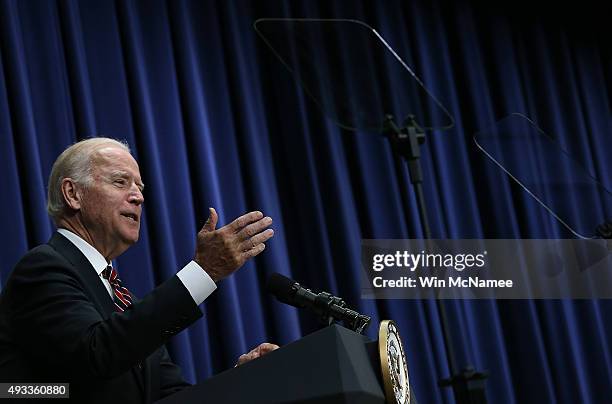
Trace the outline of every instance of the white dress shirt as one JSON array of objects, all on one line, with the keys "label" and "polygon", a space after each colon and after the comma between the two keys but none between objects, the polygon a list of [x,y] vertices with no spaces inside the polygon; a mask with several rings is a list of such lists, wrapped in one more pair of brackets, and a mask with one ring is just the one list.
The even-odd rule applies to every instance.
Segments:
[{"label": "white dress shirt", "polygon": [[[216,288],[216,284],[210,277],[195,261],[191,261],[177,273],[177,276],[189,292],[194,301],[197,305],[201,304]],[[112,298],[113,294],[111,286],[108,280],[102,277],[102,272],[109,264],[100,252],[75,233],[60,227],[57,231],[75,245],[85,256],[91,264],[103,284]]]}]

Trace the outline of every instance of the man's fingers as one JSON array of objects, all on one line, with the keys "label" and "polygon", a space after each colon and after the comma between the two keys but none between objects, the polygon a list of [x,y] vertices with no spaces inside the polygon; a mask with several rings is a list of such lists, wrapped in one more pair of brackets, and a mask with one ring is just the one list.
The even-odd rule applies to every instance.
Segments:
[{"label": "man's fingers", "polygon": [[234,232],[237,232],[247,225],[260,219],[263,217],[263,213],[259,211],[253,211],[239,217],[229,224],[228,223],[227,227]]},{"label": "man's fingers", "polygon": [[238,366],[257,358],[260,356],[259,353],[254,350],[251,351],[245,354],[242,354],[238,359],[236,366]]},{"label": "man's fingers", "polygon": [[279,348],[279,346],[275,344],[269,343],[262,343],[256,348],[259,352],[259,356],[261,356],[265,354],[275,350]]},{"label": "man's fingers", "polygon": [[243,251],[249,250],[253,248],[262,243],[264,243],[271,238],[274,234],[274,229],[268,229],[263,232],[256,235],[244,241],[240,245],[240,250]]},{"label": "man's fingers", "polygon": [[254,359],[262,356],[266,354],[279,348],[279,346],[275,344],[269,343],[262,343],[250,352],[249,353],[249,354],[253,354],[251,358],[252,359]]},{"label": "man's fingers", "polygon": [[256,235],[240,244],[240,250],[246,252],[257,248],[262,245],[271,238],[274,234],[274,230],[268,229],[263,232]]},{"label": "man's fingers", "polygon": [[240,240],[244,240],[249,238],[259,233],[264,229],[272,224],[272,219],[269,217],[265,217],[261,219],[244,227],[238,232],[238,236]]},{"label": "man's fingers", "polygon": [[263,343],[258,346],[249,352],[240,356],[235,366],[239,366],[251,360],[256,359],[262,356],[279,348],[279,346],[275,344],[269,343]]},{"label": "man's fingers", "polygon": [[235,367],[239,366],[249,361],[250,359],[248,355],[249,354],[242,354],[238,359],[237,364],[236,362]]},{"label": "man's fingers", "polygon": [[250,258],[254,257],[262,252],[265,248],[265,244],[261,243],[262,244],[257,245],[249,250],[242,252],[242,257],[245,261]]}]

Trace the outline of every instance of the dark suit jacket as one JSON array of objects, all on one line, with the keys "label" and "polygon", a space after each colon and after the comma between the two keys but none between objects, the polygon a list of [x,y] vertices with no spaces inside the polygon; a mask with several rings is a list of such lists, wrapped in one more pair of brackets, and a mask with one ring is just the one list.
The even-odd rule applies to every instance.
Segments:
[{"label": "dark suit jacket", "polygon": [[69,382],[71,401],[80,403],[137,402],[152,402],[187,386],[180,373],[180,369],[171,361],[163,345],[167,340],[203,315],[180,280],[175,275],[123,313],[116,312],[112,300],[87,259],[69,240],[57,232],[47,244],[39,246],[28,252],[16,266],[8,281],[0,299],[0,382]]}]

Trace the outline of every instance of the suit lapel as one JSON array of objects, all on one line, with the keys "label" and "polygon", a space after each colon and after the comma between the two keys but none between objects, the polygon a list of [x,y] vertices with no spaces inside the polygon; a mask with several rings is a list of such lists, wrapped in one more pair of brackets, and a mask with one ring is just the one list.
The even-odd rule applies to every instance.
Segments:
[{"label": "suit lapel", "polygon": [[59,233],[55,232],[48,244],[61,254],[74,266],[78,273],[82,277],[84,287],[88,292],[102,316],[106,319],[115,311],[115,306],[107,290],[104,286],[92,265],[82,252],[70,241]]}]

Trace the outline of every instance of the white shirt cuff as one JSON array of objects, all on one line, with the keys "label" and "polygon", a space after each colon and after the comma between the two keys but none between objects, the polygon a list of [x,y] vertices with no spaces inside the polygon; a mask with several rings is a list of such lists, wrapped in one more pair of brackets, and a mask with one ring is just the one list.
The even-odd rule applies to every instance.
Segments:
[{"label": "white shirt cuff", "polygon": [[217,287],[214,281],[210,277],[195,261],[192,261],[177,273],[177,275],[192,297],[196,305],[200,305]]}]

